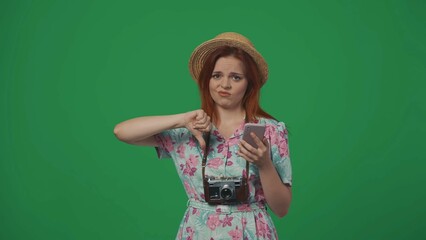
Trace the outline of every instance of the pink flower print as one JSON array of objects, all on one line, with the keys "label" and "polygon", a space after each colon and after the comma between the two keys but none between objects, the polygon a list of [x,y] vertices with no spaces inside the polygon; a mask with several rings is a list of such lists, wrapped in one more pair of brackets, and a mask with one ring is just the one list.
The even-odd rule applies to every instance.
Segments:
[{"label": "pink flower print", "polygon": [[247,224],[247,222],[246,218],[243,217],[241,220],[241,223],[244,230]]},{"label": "pink flower print", "polygon": [[235,138],[230,139],[228,143],[228,144],[230,147],[235,145],[239,143],[240,141],[240,139],[235,137]]},{"label": "pink flower print", "polygon": [[181,240],[182,238],[182,229],[180,228],[178,232],[178,234],[177,239]]},{"label": "pink flower print", "polygon": [[270,144],[273,145],[277,144],[278,140],[277,139],[278,135],[276,133],[276,127],[271,125],[266,125],[265,133],[265,137],[271,140]]},{"label": "pink flower print", "polygon": [[191,154],[189,157],[188,161],[187,159],[187,164],[191,167],[195,167],[197,166],[199,162],[197,158],[198,158],[198,156]]},{"label": "pink flower print", "polygon": [[189,218],[189,213],[186,213],[184,220],[185,223],[187,223]]},{"label": "pink flower print", "polygon": [[218,145],[217,149],[219,153],[222,153],[224,151],[225,145],[226,144],[222,143]]},{"label": "pink flower print", "polygon": [[288,136],[288,131],[289,130],[285,129],[281,132],[280,131],[280,136],[284,139],[288,138],[285,136]]},{"label": "pink flower print", "polygon": [[245,168],[244,168],[242,172],[242,174],[243,176],[247,176],[247,172]]},{"label": "pink flower print", "polygon": [[184,181],[184,185],[186,192],[188,192],[189,193],[191,189],[190,184],[186,181]]},{"label": "pink flower print", "polygon": [[263,188],[256,188],[255,193],[255,200],[258,202],[264,201],[265,199]]},{"label": "pink flower print", "polygon": [[221,166],[224,163],[222,159],[220,158],[214,158],[210,160],[209,160],[207,164],[207,166],[214,169],[218,169],[220,165]]},{"label": "pink flower print", "polygon": [[272,135],[273,130],[273,126],[271,125],[266,125],[265,128],[265,136],[267,136],[267,137]]},{"label": "pink flower print", "polygon": [[238,205],[237,209],[240,211],[248,212],[252,210],[249,204],[241,204],[239,205]]},{"label": "pink flower print", "polygon": [[219,215],[215,214],[211,214],[208,218],[207,222],[207,226],[213,231],[214,230],[220,225]]},{"label": "pink flower print", "polygon": [[233,162],[231,161],[227,161],[226,164],[228,166],[232,166],[233,164]]},{"label": "pink flower print", "polygon": [[244,126],[246,124],[241,124],[243,125],[239,125],[241,126],[237,129],[236,130],[234,134],[234,136],[238,136],[242,134],[243,134]]},{"label": "pink flower print", "polygon": [[192,154],[189,157],[189,159],[187,159],[185,165],[181,164],[180,165],[180,169],[183,170],[183,174],[185,175],[194,176],[195,173],[197,169],[196,166],[197,166],[199,162],[197,158],[199,157]]},{"label": "pink flower print", "polygon": [[170,136],[166,136],[164,139],[164,146],[167,151],[170,152],[173,150],[173,144],[172,140]]},{"label": "pink flower print", "polygon": [[[253,182],[257,181],[257,177],[254,173],[250,173],[252,174],[249,174],[248,178],[249,182],[250,182],[254,181]],[[244,168],[241,173],[243,177],[244,176],[247,176],[247,172],[245,166],[245,161],[244,164]]]},{"label": "pink flower print", "polygon": [[193,189],[187,181],[184,181],[184,186],[186,191],[188,195],[194,197],[192,198],[198,199],[197,192],[196,193],[195,189]]},{"label": "pink flower print", "polygon": [[192,240],[193,239],[194,231],[191,227],[187,227],[186,230],[187,233],[189,233],[189,237],[188,235],[187,240]]},{"label": "pink flower print", "polygon": [[226,158],[230,158],[232,155],[232,154],[229,150],[229,145],[225,144],[219,144],[217,148],[218,153],[221,153],[222,155],[228,157]]},{"label": "pink flower print", "polygon": [[[257,176],[253,173],[249,175],[249,181],[252,182],[252,181],[255,182],[256,181],[257,182],[258,181]],[[243,174],[245,174],[245,170],[244,168]]]},{"label": "pink flower print", "polygon": [[191,138],[189,138],[189,142],[187,144],[191,147],[189,148],[193,148],[197,146],[196,139],[195,141],[193,137]]},{"label": "pink flower print", "polygon": [[258,216],[255,216],[256,226],[256,235],[257,237],[261,237],[269,239],[271,239],[270,227],[269,227],[264,218],[261,212],[260,214],[259,212]]},{"label": "pink flower print", "polygon": [[218,130],[214,130],[213,133],[214,136],[216,136],[216,140],[219,141],[223,141],[224,140],[222,136],[220,134]]},{"label": "pink flower print", "polygon": [[279,145],[279,153],[281,157],[286,156],[288,156],[288,145],[286,140],[282,140]]},{"label": "pink flower print", "polygon": [[200,215],[200,213],[197,208],[193,208],[192,211],[192,215]]},{"label": "pink flower print", "polygon": [[180,165],[181,169],[184,168],[183,173],[185,175],[194,176],[195,173],[197,169],[195,167],[191,167],[187,165],[185,166],[183,166],[182,164]]},{"label": "pink flower print", "polygon": [[232,238],[232,240],[238,240],[242,239],[242,230],[238,229],[238,225],[236,228],[237,229],[232,230],[228,232],[229,236],[233,237]]},{"label": "pink flower print", "polygon": [[178,146],[177,153],[178,153],[180,158],[185,158],[185,150],[186,148],[184,144],[182,144]]},{"label": "pink flower print", "polygon": [[232,223],[233,217],[229,217],[228,215],[225,215],[225,217],[222,221],[222,227],[231,226],[232,226]]}]

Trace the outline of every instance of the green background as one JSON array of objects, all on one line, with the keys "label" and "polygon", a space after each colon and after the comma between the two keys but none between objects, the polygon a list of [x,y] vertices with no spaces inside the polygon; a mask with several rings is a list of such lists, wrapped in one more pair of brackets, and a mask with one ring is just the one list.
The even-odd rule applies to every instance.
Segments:
[{"label": "green background", "polygon": [[186,196],[171,161],[157,159],[154,149],[127,145],[115,139],[112,128],[121,121],[138,116],[178,113],[199,108],[197,89],[188,72],[187,63],[192,50],[200,43],[224,31],[237,31],[250,38],[269,63],[270,78],[262,90],[262,107],[289,127],[294,180],[293,201],[289,214],[283,219],[273,218],[281,239],[426,239],[425,147],[426,121],[425,81],[426,74],[426,2],[422,0],[402,1],[263,1],[154,1],[80,1],[0,1],[0,105],[1,109],[0,170],[0,239],[174,239],[186,205]]}]

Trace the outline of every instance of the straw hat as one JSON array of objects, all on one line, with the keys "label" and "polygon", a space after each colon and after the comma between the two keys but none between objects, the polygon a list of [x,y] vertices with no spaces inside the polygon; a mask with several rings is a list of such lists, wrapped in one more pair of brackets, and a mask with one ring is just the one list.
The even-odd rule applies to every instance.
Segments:
[{"label": "straw hat", "polygon": [[253,44],[247,38],[240,34],[233,32],[226,32],[218,35],[214,38],[205,42],[200,45],[193,51],[189,61],[189,69],[192,77],[197,83],[201,71],[208,56],[215,50],[219,47],[225,46],[236,47],[241,49],[250,55],[253,59],[257,65],[261,76],[260,80],[262,85],[265,83],[268,77],[268,67],[266,62],[262,56],[255,48]]}]

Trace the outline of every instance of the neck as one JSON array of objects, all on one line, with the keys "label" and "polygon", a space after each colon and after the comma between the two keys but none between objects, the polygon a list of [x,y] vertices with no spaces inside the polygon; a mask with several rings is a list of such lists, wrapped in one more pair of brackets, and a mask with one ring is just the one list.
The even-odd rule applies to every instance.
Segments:
[{"label": "neck", "polygon": [[244,110],[241,106],[240,108],[234,109],[230,109],[218,108],[217,111],[219,120],[221,125],[224,123],[241,123],[245,118],[245,108]]}]

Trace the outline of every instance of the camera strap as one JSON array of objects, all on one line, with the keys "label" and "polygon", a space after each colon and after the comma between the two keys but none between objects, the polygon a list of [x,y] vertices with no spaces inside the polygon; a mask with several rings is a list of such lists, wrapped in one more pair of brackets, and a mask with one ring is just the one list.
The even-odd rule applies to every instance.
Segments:
[{"label": "camera strap", "polygon": [[210,143],[210,132],[207,133],[207,134],[203,136],[206,144],[204,151],[202,162],[202,175],[203,181],[204,183],[205,175],[205,170],[207,157]]},{"label": "camera strap", "polygon": [[208,199],[207,196],[210,196],[208,185],[208,183],[205,177],[205,170],[207,157],[209,148],[210,140],[210,130],[207,134],[203,135],[206,145],[204,151],[202,162],[202,177],[204,193],[204,197],[207,202],[208,202],[209,197]]}]

